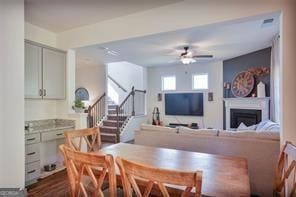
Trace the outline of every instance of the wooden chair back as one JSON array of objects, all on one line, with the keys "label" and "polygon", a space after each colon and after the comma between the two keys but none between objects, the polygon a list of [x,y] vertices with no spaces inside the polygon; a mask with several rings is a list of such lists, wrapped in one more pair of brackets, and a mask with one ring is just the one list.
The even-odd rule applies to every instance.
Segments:
[{"label": "wooden chair back", "polygon": [[84,142],[87,146],[87,152],[94,151],[95,147],[95,145],[99,149],[101,146],[100,130],[99,127],[95,127],[93,128],[81,129],[72,131],[68,131],[64,132],[65,137],[66,141],[66,144],[73,149],[77,151],[82,151],[82,145]]},{"label": "wooden chair back", "polygon": [[[188,196],[192,194],[191,192],[194,187],[195,191],[194,196],[201,196],[202,178],[202,171],[190,172],[184,172],[162,169],[156,168],[149,166],[133,162],[117,157],[116,162],[119,168],[121,176],[124,194],[125,197],[131,197],[134,191],[137,197],[148,197],[151,193],[154,186],[159,189],[161,194],[165,197],[170,196],[169,191],[165,185],[169,184],[179,186],[185,186],[186,188],[182,193],[182,197]],[[145,188],[141,190],[138,184],[139,179],[141,181],[145,180]]]},{"label": "wooden chair back", "polygon": [[290,142],[286,142],[281,151],[279,156],[278,163],[276,169],[276,171],[274,183],[274,196],[296,196],[296,183],[295,179],[296,171],[296,146],[295,146]]},{"label": "wooden chair back", "polygon": [[[112,197],[116,197],[116,178],[115,171],[114,160],[112,155],[99,155],[91,153],[85,153],[74,150],[64,145],[60,145],[60,150],[62,151],[65,158],[70,189],[70,194],[72,197],[83,196],[87,197],[90,193],[94,196],[104,196],[102,189],[101,189],[105,179],[108,175],[109,191],[108,196]],[[87,182],[84,181],[87,176]],[[89,188],[93,188],[90,191]]]}]

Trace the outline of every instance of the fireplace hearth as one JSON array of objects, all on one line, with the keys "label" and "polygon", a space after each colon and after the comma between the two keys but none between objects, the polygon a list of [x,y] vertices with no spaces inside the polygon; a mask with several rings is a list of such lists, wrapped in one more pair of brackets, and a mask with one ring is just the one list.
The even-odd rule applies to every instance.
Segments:
[{"label": "fireplace hearth", "polygon": [[230,109],[230,122],[231,128],[236,128],[242,123],[243,123],[247,126],[252,126],[250,125],[258,124],[262,119],[261,110],[245,109]]}]

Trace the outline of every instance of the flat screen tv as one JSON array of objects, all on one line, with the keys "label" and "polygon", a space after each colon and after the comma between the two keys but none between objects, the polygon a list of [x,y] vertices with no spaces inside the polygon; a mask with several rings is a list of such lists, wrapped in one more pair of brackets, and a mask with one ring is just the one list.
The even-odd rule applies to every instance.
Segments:
[{"label": "flat screen tv", "polygon": [[168,115],[174,115],[195,116],[203,116],[203,93],[169,93],[165,94],[165,114]]}]

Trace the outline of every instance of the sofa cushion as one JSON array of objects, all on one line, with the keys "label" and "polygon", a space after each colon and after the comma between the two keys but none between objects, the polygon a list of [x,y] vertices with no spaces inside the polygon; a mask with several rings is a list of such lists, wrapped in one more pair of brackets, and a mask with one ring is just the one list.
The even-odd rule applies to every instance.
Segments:
[{"label": "sofa cushion", "polygon": [[246,138],[260,139],[269,140],[274,140],[279,141],[280,139],[280,134],[279,132],[269,131],[261,132],[257,132],[252,130],[246,131],[229,131],[223,130],[225,131],[219,131],[219,136],[222,137],[229,137]]},{"label": "sofa cushion", "polygon": [[218,136],[218,130],[216,129],[191,129],[187,127],[179,127],[179,133],[181,134],[185,134],[200,135],[214,136]]},{"label": "sofa cushion", "polygon": [[176,128],[165,127],[163,126],[159,126],[147,124],[142,124],[140,128],[142,130],[149,131],[153,131],[168,132],[175,132],[176,134],[177,130]]},{"label": "sofa cushion", "polygon": [[269,120],[265,121],[263,121],[258,124],[256,130],[256,131],[260,132],[265,131],[263,132],[268,131],[278,131],[279,133],[280,129],[280,125],[277,123],[273,122]]}]

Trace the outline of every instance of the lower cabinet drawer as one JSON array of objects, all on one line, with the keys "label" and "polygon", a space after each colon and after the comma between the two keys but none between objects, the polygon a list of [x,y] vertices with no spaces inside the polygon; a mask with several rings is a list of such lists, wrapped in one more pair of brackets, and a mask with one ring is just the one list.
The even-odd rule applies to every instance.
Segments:
[{"label": "lower cabinet drawer", "polygon": [[41,136],[41,140],[44,141],[48,141],[58,139],[64,138],[64,130],[58,130],[54,131],[51,131],[42,133]]},{"label": "lower cabinet drawer", "polygon": [[40,163],[38,160],[37,162],[29,163],[31,164],[26,164],[25,169],[25,180],[28,181],[39,178],[40,176]]},{"label": "lower cabinet drawer", "polygon": [[39,143],[40,141],[40,134],[38,133],[34,134],[31,134],[25,135],[25,144],[30,144]]},{"label": "lower cabinet drawer", "polygon": [[26,145],[25,150],[25,160],[26,164],[29,163],[37,161],[41,160],[40,159],[40,144],[38,143],[36,144]]}]

